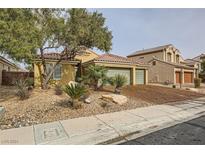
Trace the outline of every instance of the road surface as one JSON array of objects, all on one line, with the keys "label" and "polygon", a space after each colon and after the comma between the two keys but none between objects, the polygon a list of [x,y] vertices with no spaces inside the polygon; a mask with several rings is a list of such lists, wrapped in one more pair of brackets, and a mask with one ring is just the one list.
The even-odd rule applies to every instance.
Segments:
[{"label": "road surface", "polygon": [[123,145],[168,145],[204,145],[205,143],[205,116],[201,116],[203,117],[198,118],[179,124],[172,127],[157,131],[142,137],[120,144]]}]

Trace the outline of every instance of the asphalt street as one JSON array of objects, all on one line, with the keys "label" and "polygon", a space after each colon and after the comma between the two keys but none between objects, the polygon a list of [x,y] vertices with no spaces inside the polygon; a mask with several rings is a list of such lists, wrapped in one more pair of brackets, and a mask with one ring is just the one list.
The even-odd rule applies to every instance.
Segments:
[{"label": "asphalt street", "polygon": [[204,116],[197,118],[168,128],[157,131],[142,137],[120,144],[123,145],[204,145],[205,143],[205,116]]}]

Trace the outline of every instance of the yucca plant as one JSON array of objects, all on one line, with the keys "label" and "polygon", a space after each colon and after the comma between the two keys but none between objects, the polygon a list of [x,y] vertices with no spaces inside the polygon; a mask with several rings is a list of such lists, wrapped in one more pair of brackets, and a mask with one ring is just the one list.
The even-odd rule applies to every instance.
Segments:
[{"label": "yucca plant", "polygon": [[123,75],[119,74],[115,75],[114,77],[110,78],[109,83],[114,86],[115,86],[115,93],[120,93],[121,91],[121,87],[122,87],[126,84],[127,80],[127,77]]},{"label": "yucca plant", "polygon": [[17,80],[15,84],[17,86],[18,92],[17,90],[17,95],[20,99],[21,100],[28,99],[29,97],[28,85],[27,80]]},{"label": "yucca plant", "polygon": [[68,95],[70,96],[71,100],[72,106],[76,108],[77,107],[79,106],[79,101],[80,97],[84,95],[85,94],[87,90],[86,89],[83,85],[77,84],[73,85],[75,84],[67,84],[66,86],[65,84],[64,92]]}]

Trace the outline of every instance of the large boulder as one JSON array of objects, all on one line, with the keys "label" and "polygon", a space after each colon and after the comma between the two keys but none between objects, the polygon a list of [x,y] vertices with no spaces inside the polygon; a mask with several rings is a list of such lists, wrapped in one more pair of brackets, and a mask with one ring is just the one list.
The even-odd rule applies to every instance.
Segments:
[{"label": "large boulder", "polygon": [[122,105],[128,102],[128,100],[126,96],[115,94],[108,94],[106,95],[102,95],[102,99],[105,100],[109,100],[117,104]]},{"label": "large boulder", "polygon": [[5,112],[5,108],[4,107],[0,107],[0,121],[3,117]]}]

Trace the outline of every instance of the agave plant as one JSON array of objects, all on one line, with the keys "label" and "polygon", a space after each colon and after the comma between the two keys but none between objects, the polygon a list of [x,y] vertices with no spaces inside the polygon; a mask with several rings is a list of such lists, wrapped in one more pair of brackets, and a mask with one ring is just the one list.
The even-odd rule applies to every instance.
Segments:
[{"label": "agave plant", "polygon": [[73,107],[74,105],[74,107],[78,105],[80,97],[84,95],[85,94],[87,90],[86,89],[83,85],[79,84],[74,84],[76,85],[72,84],[67,84],[66,86],[65,84],[64,92],[68,95],[70,96],[72,104]]},{"label": "agave plant", "polygon": [[115,86],[115,93],[120,93],[121,89],[121,87],[122,87],[126,84],[127,80],[126,76],[118,74],[114,76],[115,77],[110,78],[109,83],[114,86]]}]

